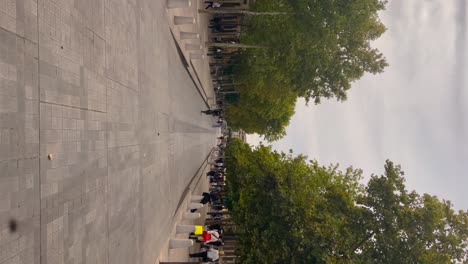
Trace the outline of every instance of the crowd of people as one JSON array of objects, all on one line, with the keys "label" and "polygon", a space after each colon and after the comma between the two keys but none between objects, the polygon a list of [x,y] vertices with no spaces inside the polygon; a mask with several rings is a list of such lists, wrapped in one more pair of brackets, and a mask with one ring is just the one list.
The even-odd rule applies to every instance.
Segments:
[{"label": "crowd of people", "polygon": [[[222,45],[215,45],[208,48],[210,72],[216,97],[216,105],[209,109],[202,111],[203,114],[210,115],[215,118],[215,123],[212,127],[221,127],[221,131],[227,127],[225,119],[225,94],[232,93],[235,89],[232,77],[232,63],[240,54],[239,48],[229,48]],[[225,164],[224,153],[226,145],[226,139],[224,135],[217,138],[217,144],[214,156],[210,163],[210,168],[206,175],[209,179],[210,185],[210,189],[200,195],[200,203],[209,205],[210,209],[208,221],[221,221],[226,211],[226,206],[229,202],[225,193]],[[215,262],[219,261],[220,254],[219,249],[224,246],[223,236],[225,233],[222,224],[217,223],[204,225],[200,230],[190,233],[189,238],[194,240],[201,246],[200,252],[189,254],[190,258],[199,258],[204,262]],[[242,21],[242,16],[237,14],[216,14],[209,20],[210,37],[210,42],[217,43],[229,43],[231,44],[240,42],[240,28]],[[228,7],[229,4],[218,1],[205,1],[205,9],[213,8]],[[192,209],[192,213],[198,209]]]},{"label": "crowd of people", "polygon": [[[240,43],[240,34],[243,21],[242,15],[229,13],[225,14],[214,14],[209,21],[209,31],[210,29],[209,40],[212,44],[208,47],[208,51],[210,71],[216,96],[216,98],[223,98],[227,95],[232,94],[236,94],[238,90],[233,76],[234,68],[238,62],[237,61],[241,54],[240,48],[234,45]],[[226,3],[223,3],[223,8]]]},{"label": "crowd of people", "polygon": [[[218,143],[214,152],[212,159],[209,163],[210,167],[209,171],[206,173],[206,177],[209,177],[210,187],[208,191],[201,194],[199,202],[203,204],[208,204],[210,209],[209,214],[210,216],[209,220],[221,219],[222,217],[221,211],[226,210],[226,205],[229,201],[225,194],[224,185],[225,187],[225,173],[224,152],[226,145],[225,136],[221,136],[217,138]],[[189,238],[192,239],[201,245],[201,251],[197,253],[193,253],[189,254],[190,258],[200,258],[204,262],[208,262],[217,261],[219,258],[219,247],[224,246],[223,238],[224,230],[221,224],[217,223],[203,226],[201,230],[190,233]],[[196,212],[198,209],[192,209],[191,212]]]},{"label": "crowd of people", "polygon": [[221,99],[216,100],[216,104],[215,108],[202,111],[201,112],[207,115],[211,115],[215,118],[215,122],[213,125],[213,127],[219,127],[224,128],[224,126],[226,123],[224,115],[224,108],[223,110],[224,103],[223,98],[219,98]]}]

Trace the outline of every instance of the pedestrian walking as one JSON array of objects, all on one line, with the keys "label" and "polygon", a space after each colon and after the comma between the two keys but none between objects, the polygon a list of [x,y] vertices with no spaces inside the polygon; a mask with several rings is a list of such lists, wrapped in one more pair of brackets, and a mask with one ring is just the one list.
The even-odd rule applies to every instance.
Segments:
[{"label": "pedestrian walking", "polygon": [[220,233],[224,232],[223,231],[223,229],[221,225],[219,224],[212,224],[207,226],[206,225],[205,229],[210,230],[216,230]]},{"label": "pedestrian walking", "polygon": [[211,242],[215,242],[219,240],[221,236],[220,235],[217,230],[209,230],[207,231],[203,231],[202,235],[200,236],[190,234],[189,238],[192,239],[196,240],[198,242],[207,242],[207,243]]},{"label": "pedestrian walking", "polygon": [[221,115],[222,112],[221,109],[207,109],[209,110],[200,111],[203,113],[209,115],[217,116]]},{"label": "pedestrian walking", "polygon": [[206,175],[209,176],[213,177],[217,175],[217,172],[213,170],[210,170],[209,173],[208,171]]},{"label": "pedestrian walking", "polygon": [[219,246],[224,246],[224,243],[221,239],[215,242],[210,242],[204,243],[203,247],[204,246],[208,247],[212,246],[221,247]]},{"label": "pedestrian walking", "polygon": [[215,261],[219,259],[219,251],[213,248],[208,249],[208,250],[197,253],[190,254],[188,255],[192,258],[202,258],[203,262],[206,262]]},{"label": "pedestrian walking", "polygon": [[223,163],[221,162],[210,162],[210,164],[215,166],[216,167],[223,167]]},{"label": "pedestrian walking", "polygon": [[217,8],[221,7],[221,3],[214,1],[205,1],[205,4],[209,4],[208,5],[205,9],[213,8]]}]

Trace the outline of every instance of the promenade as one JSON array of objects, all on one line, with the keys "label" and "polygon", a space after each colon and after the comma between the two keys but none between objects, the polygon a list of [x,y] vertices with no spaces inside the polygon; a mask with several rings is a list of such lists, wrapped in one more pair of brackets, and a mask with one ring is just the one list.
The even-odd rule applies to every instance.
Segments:
[{"label": "promenade", "polygon": [[[182,45],[182,54],[185,43],[178,40],[177,29],[172,23],[172,12],[194,12],[197,7],[184,11],[167,11],[164,0],[5,0],[0,4],[0,264],[65,263],[154,264],[172,231],[177,208],[188,185],[215,144],[216,129],[212,128],[213,118],[201,114],[212,96],[208,71],[203,60],[195,61],[187,68],[176,47],[176,42]],[[196,15],[198,24],[182,29],[195,30],[202,28],[207,18]],[[9,224],[12,220],[18,225],[14,233],[10,231]],[[202,42],[207,32],[201,32]],[[199,70],[193,76],[194,66]]]}]

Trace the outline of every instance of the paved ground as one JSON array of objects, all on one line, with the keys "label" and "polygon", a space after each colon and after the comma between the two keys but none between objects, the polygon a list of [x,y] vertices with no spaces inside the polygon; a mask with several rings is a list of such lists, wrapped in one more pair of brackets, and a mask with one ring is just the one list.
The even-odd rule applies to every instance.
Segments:
[{"label": "paved ground", "polygon": [[[199,114],[206,106],[181,63],[170,32],[163,0],[0,0],[0,263],[110,263],[114,264],[143,263],[153,264],[171,230],[171,218],[186,186],[214,144],[215,132],[211,125],[212,120]],[[8,232],[8,219],[16,219],[19,224],[17,233]]]},{"label": "paved ground", "polygon": [[[181,204],[180,208],[175,216],[172,231],[167,241],[164,245],[159,255],[159,262],[179,262],[190,261],[189,253],[199,252],[200,248],[200,244],[196,244],[188,248],[169,248],[169,239],[187,239],[189,235],[188,233],[181,233],[177,234],[176,231],[177,225],[204,225],[206,217],[206,213],[208,210],[208,204],[196,211],[201,214],[201,217],[197,219],[188,219],[184,218],[184,213],[189,211],[188,207],[191,201],[193,195],[200,195],[209,189],[209,180],[205,173],[209,171],[210,166],[206,163],[204,163],[199,172],[190,185],[188,191]],[[192,259],[191,261],[196,261],[196,259]]]},{"label": "paved ground", "polygon": [[[192,0],[192,4],[190,8],[177,8],[168,10],[169,19],[172,20],[174,16],[188,16],[196,18],[196,24],[182,25],[176,26],[172,23],[170,23],[171,30],[176,38],[178,43],[182,48],[183,53],[188,62],[190,70],[193,73],[195,81],[201,85],[204,88],[203,95],[209,98],[213,98],[214,96],[213,82],[210,74],[209,63],[209,57],[206,56],[202,59],[189,60],[190,53],[201,53],[198,51],[190,51],[185,49],[185,44],[204,44],[208,41],[208,33],[209,15],[205,13],[199,13],[198,10],[202,9],[206,6],[202,0]],[[196,32],[200,34],[200,39],[184,40],[180,40],[180,32]],[[203,54],[207,54],[208,50],[205,44],[201,52]],[[209,100],[210,105],[214,104],[214,100]]]}]

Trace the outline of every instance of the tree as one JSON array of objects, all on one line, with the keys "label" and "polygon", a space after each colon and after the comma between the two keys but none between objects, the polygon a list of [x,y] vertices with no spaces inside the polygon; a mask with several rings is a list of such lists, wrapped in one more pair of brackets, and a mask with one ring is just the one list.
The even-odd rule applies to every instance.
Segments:
[{"label": "tree", "polygon": [[308,161],[306,156],[279,153],[264,145],[254,148],[234,139],[229,144],[226,157],[228,186],[235,219],[241,230],[239,255],[241,263],[449,263],[466,261],[468,236],[468,211],[455,212],[450,202],[438,200],[436,197],[425,194],[421,196],[414,192],[409,192],[405,189],[403,174],[400,168],[388,160],[385,165],[385,173],[380,176],[372,176],[366,187],[361,184],[362,170],[350,168],[340,172],[337,165],[321,166],[315,161]]},{"label": "tree", "polygon": [[367,263],[452,263],[466,261],[468,242],[468,213],[461,211],[456,214],[449,201],[439,201],[437,197],[426,194],[420,196],[415,191],[409,192],[405,188],[403,175],[400,166],[395,166],[390,160],[385,163],[385,174],[380,176],[372,176],[366,188],[366,195],[360,198],[360,202],[368,209],[367,214],[362,223],[366,228],[366,233],[372,234],[371,239],[366,240],[362,245],[362,259]]},{"label": "tree", "polygon": [[271,9],[291,13],[291,15],[263,17],[250,17],[246,19],[247,28],[243,31],[242,42],[256,45],[270,47],[264,52],[246,52],[244,56],[255,56],[255,60],[250,60],[250,64],[244,65],[247,69],[240,73],[250,72],[259,65],[269,61],[272,65],[266,77],[270,78],[276,75],[281,75],[282,82],[275,82],[284,88],[289,88],[308,100],[312,99],[317,103],[323,98],[330,98],[335,97],[339,100],[345,100],[347,90],[349,90],[352,82],[362,77],[365,72],[376,74],[382,72],[387,64],[383,56],[378,50],[371,47],[370,42],[378,38],[385,30],[385,26],[379,21],[378,12],[384,9],[386,1],[378,0],[341,1],[287,0],[277,1],[276,5],[264,0],[254,4],[252,8],[264,11]]},{"label": "tree", "polygon": [[[318,104],[324,98],[335,98],[339,101],[346,100],[348,91],[354,81],[359,80],[365,73],[378,74],[388,65],[382,53],[376,49],[371,47],[371,42],[378,38],[384,33],[385,29],[378,16],[378,12],[385,8],[386,1],[380,0],[359,0],[353,1],[345,0],[327,1],[305,0],[258,0],[252,7],[252,12],[266,13],[271,12],[282,12],[287,14],[282,15],[258,16],[245,16],[241,36],[241,44],[253,47],[263,47],[259,48],[242,49],[240,58],[234,62],[233,72],[235,82],[245,84],[237,87],[243,98],[262,97],[271,93],[280,98],[286,97],[292,94],[297,97],[304,97],[308,103],[310,99]],[[251,109],[239,109],[247,112]],[[263,135],[263,131],[256,132]]]},{"label": "tree", "polygon": [[272,141],[276,140],[285,135],[285,128],[289,123],[290,117],[294,114],[294,110],[296,98],[294,94],[290,93],[289,95],[285,94],[283,97],[279,97],[272,94],[263,95],[257,95],[251,92],[252,93],[242,93],[239,102],[228,106],[227,111],[229,118],[229,123],[232,128],[241,128],[248,133],[258,133],[263,135],[267,140]]},{"label": "tree", "polygon": [[354,198],[363,190],[359,186],[360,170],[349,169],[344,172],[339,171],[336,166],[324,167],[320,166],[315,162],[308,162],[305,156],[299,156],[295,157],[274,151],[269,147],[263,146],[253,149],[237,140],[229,144],[226,160],[228,171],[229,186],[234,203],[233,207],[235,219],[244,231],[241,236],[241,263],[323,263],[337,259],[343,259],[341,255],[347,248],[351,247],[356,239],[353,232],[348,232],[348,225],[352,220],[349,215],[353,215],[355,210],[361,210],[353,205]]}]

